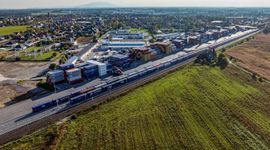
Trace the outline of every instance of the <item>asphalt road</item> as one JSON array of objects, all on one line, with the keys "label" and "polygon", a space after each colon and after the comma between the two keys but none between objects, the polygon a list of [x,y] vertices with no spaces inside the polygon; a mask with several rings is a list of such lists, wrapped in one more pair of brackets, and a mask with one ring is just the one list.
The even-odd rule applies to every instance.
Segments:
[{"label": "asphalt road", "polygon": [[[113,77],[109,77],[105,79],[97,79],[81,86],[77,88],[74,88],[62,91],[58,93],[52,94],[40,99],[34,100],[30,99],[10,106],[0,109],[0,135],[2,135],[16,129],[41,119],[52,115],[60,111],[66,110],[69,106],[65,104],[59,106],[40,113],[32,114],[32,106],[42,103],[50,101],[53,99],[57,99],[70,94],[72,91],[77,90],[96,85],[108,79]],[[194,47],[186,50],[186,52],[179,52],[175,54],[167,56],[159,60],[153,61],[142,65],[136,68],[126,71],[125,74],[128,74],[132,72],[137,71],[145,67],[160,63],[166,60],[178,57],[180,55],[186,55],[190,51],[198,51],[202,49],[208,48],[209,46],[213,47],[217,47],[221,48],[229,44],[223,44],[224,43],[230,40],[233,40],[230,44],[244,39],[257,33],[256,31],[248,31],[243,33],[238,33],[237,35],[219,39],[220,40],[209,42],[208,44],[204,44],[198,47]],[[183,62],[178,65],[184,64]]]}]

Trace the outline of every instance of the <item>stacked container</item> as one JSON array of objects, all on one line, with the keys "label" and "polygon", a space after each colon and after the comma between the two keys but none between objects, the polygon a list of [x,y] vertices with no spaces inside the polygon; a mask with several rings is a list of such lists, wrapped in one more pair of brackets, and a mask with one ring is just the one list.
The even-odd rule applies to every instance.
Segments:
[{"label": "stacked container", "polygon": [[98,67],[98,73],[100,77],[107,75],[107,65],[105,63],[97,62],[99,61],[90,60],[86,62],[93,65],[97,65]]},{"label": "stacked container", "polygon": [[109,59],[109,63],[110,63],[115,66],[119,67],[124,68],[128,67],[130,64],[130,60],[128,56],[119,54],[118,54],[111,56]]},{"label": "stacked container", "polygon": [[88,64],[88,65],[81,67],[81,70],[83,78],[88,79],[94,78],[98,76],[99,74],[98,70],[98,66],[93,64]]},{"label": "stacked container", "polygon": [[150,61],[156,59],[157,55],[157,52],[154,50],[150,49],[147,53],[143,53],[142,56],[142,60],[145,61]]},{"label": "stacked container", "polygon": [[107,72],[108,74],[112,73],[113,69],[113,65],[109,63],[105,64],[107,65]]},{"label": "stacked container", "polygon": [[65,70],[63,71],[74,68],[76,66],[73,64],[63,64],[59,66],[60,71],[61,70]]},{"label": "stacked container", "polygon": [[64,81],[65,79],[64,75],[64,71],[62,70],[53,70],[55,71],[51,71],[47,73],[47,83],[52,84],[56,84]]},{"label": "stacked container", "polygon": [[65,71],[66,75],[66,79],[68,82],[68,83],[72,84],[77,83],[81,81],[82,81],[82,79],[81,70],[78,68],[72,68],[74,69],[70,69]]},{"label": "stacked container", "polygon": [[152,45],[150,46],[155,49],[156,48],[160,49],[163,53],[168,54],[170,54],[172,51],[172,46],[171,42],[157,42]]}]

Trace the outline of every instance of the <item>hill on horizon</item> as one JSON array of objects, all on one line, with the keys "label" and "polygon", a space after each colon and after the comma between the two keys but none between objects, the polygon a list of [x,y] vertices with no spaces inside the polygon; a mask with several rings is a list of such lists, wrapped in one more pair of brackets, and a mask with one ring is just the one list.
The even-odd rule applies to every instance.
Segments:
[{"label": "hill on horizon", "polygon": [[78,7],[81,8],[108,8],[117,7],[117,6],[111,3],[107,2],[92,2],[94,3],[85,4]]}]

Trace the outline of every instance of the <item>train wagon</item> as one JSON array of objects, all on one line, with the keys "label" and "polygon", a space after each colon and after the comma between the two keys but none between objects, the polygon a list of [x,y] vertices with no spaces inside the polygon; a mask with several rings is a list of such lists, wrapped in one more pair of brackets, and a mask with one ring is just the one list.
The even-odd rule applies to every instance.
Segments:
[{"label": "train wagon", "polygon": [[84,95],[81,95],[74,97],[70,99],[70,105],[72,105],[82,102],[86,100],[86,94],[82,94]]},{"label": "train wagon", "polygon": [[32,111],[34,112],[38,112],[43,111],[50,108],[57,106],[57,101],[56,100],[52,100],[52,101],[37,105],[32,107]]},{"label": "train wagon", "polygon": [[60,98],[56,101],[58,101],[58,104],[62,104],[67,103],[70,99],[70,97],[69,96],[65,96],[65,97]]},{"label": "train wagon", "polygon": [[133,81],[137,79],[138,79],[139,74],[137,73],[139,72],[133,72],[128,75],[128,80],[127,78],[128,82],[129,82]]},{"label": "train wagon", "polygon": [[87,93],[93,90],[94,88],[93,87],[90,87],[83,89],[72,93],[71,96],[71,97],[75,97],[80,95],[83,94]]}]

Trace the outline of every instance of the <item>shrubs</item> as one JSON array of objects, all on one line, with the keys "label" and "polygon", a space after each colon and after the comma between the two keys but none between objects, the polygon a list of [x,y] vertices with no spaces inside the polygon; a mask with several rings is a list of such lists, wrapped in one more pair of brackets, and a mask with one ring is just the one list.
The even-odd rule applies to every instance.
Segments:
[{"label": "shrubs", "polygon": [[211,65],[215,64],[217,54],[216,54],[215,50],[213,50],[209,52],[204,54],[199,55],[195,61],[195,63],[198,63],[202,65]]},{"label": "shrubs", "polygon": [[53,64],[50,64],[49,69],[51,70],[55,70],[57,65],[55,63],[51,63]]},{"label": "shrubs", "polygon": [[222,69],[225,69],[229,64],[229,63],[225,55],[222,53],[221,52],[218,56],[218,58],[216,53],[214,50],[208,53],[204,54],[203,54],[199,56],[198,57],[195,61],[195,63],[198,63],[202,65],[217,66],[219,66],[221,70]]},{"label": "shrubs", "polygon": [[76,120],[77,119],[77,115],[75,114],[74,114],[69,118],[72,120]]},{"label": "shrubs", "polygon": [[43,81],[41,81],[37,83],[37,86],[47,90],[52,91],[54,90],[54,87]]},{"label": "shrubs", "polygon": [[225,69],[229,64],[229,63],[226,57],[222,52],[221,54],[219,54],[216,65],[220,67],[221,69]]}]

